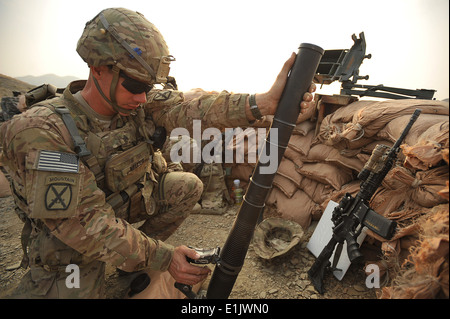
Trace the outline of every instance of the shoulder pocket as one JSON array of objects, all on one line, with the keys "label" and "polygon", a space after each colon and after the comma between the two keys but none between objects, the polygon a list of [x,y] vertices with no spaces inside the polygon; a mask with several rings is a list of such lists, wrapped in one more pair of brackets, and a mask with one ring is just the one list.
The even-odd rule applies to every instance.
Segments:
[{"label": "shoulder pocket", "polygon": [[66,218],[74,216],[76,213],[79,200],[81,183],[80,165],[78,157],[75,154],[42,150],[29,153],[27,157],[27,194],[29,209],[29,217],[34,218]]}]

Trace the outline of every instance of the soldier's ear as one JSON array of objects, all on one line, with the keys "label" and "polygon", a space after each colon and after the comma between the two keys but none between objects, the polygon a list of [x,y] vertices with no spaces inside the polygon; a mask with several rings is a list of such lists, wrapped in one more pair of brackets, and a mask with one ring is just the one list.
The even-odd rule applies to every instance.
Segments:
[{"label": "soldier's ear", "polygon": [[93,76],[98,80],[106,75],[109,75],[110,71],[111,72],[108,66],[89,66],[90,70]]}]

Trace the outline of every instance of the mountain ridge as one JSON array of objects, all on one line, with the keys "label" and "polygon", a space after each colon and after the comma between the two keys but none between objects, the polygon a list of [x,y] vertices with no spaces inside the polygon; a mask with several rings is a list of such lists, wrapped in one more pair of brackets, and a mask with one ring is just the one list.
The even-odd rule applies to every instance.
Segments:
[{"label": "mountain ridge", "polygon": [[80,79],[74,76],[61,76],[51,73],[48,74],[40,75],[41,76],[26,75],[28,76],[15,77],[15,79],[28,83],[32,85],[38,86],[42,84],[50,84],[54,85],[59,88],[64,88],[71,82]]}]

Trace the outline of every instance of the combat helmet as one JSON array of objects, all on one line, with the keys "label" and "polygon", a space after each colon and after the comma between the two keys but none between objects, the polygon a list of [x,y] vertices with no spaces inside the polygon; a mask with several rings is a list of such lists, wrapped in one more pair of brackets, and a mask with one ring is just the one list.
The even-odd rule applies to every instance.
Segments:
[{"label": "combat helmet", "polygon": [[[128,111],[117,106],[115,102],[115,91],[120,71],[143,83],[150,85],[161,83],[166,83],[170,69],[169,64],[175,59],[169,53],[168,47],[163,37],[157,28],[140,13],[123,8],[109,8],[102,11],[91,20],[86,23],[84,30],[77,44],[77,52],[89,66],[96,66],[107,65],[111,66],[115,76],[111,84],[110,95],[112,101],[108,100],[100,89],[102,96],[117,110],[124,113]],[[94,77],[94,82],[99,90],[99,85]]]},{"label": "combat helmet", "polygon": [[292,221],[281,218],[268,218],[262,221],[256,228],[254,233],[253,242],[255,253],[260,257],[264,259],[271,259],[275,257],[280,256],[288,252],[302,240],[304,233],[303,228],[298,224]]}]

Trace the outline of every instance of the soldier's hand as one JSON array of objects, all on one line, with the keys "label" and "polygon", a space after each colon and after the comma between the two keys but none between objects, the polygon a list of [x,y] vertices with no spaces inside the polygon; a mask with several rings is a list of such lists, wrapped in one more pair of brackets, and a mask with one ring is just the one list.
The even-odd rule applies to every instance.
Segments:
[{"label": "soldier's hand", "polygon": [[205,279],[211,271],[208,267],[205,266],[201,267],[193,265],[186,261],[186,257],[193,259],[198,259],[199,257],[198,253],[194,250],[187,247],[183,245],[175,248],[172,260],[168,270],[172,277],[178,282],[184,284],[190,285],[194,285],[200,282]]},{"label": "soldier's hand", "polygon": [[[265,93],[256,94],[255,99],[259,109],[263,115],[274,115],[276,110],[287,80],[289,72],[295,62],[296,54],[292,53],[290,57],[284,64],[274,83],[269,91]],[[316,86],[313,82],[305,94],[304,93],[303,100],[300,105],[301,109],[301,114],[306,113],[308,108],[312,107],[313,94],[316,90]],[[248,104],[248,108],[246,111],[247,116],[250,120],[254,119],[252,115]]]}]

